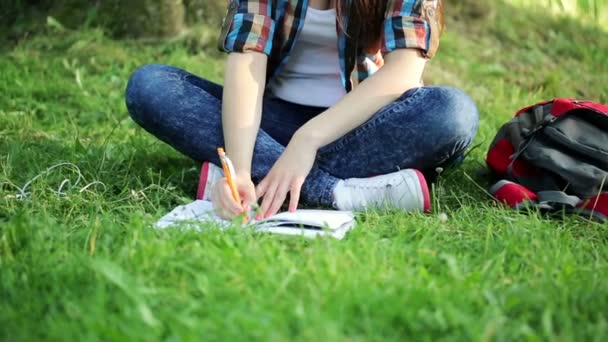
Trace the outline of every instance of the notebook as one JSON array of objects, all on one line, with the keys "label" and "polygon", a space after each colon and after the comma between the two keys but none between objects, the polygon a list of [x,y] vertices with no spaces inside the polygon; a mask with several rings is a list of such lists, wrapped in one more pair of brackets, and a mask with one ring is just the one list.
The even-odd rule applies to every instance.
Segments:
[{"label": "notebook", "polygon": [[[301,236],[311,238],[319,236],[329,236],[340,240],[344,238],[347,232],[354,228],[356,224],[355,215],[350,211],[307,209],[301,209],[294,212],[283,212],[259,221],[254,220],[241,225],[245,228],[249,228],[257,231],[276,234]],[[210,201],[198,200],[191,203],[179,206],[163,217],[155,224],[155,228],[162,229],[173,227],[179,227],[198,230],[202,230],[209,225],[223,229],[234,226],[234,222],[226,221],[215,215],[213,205]]]}]

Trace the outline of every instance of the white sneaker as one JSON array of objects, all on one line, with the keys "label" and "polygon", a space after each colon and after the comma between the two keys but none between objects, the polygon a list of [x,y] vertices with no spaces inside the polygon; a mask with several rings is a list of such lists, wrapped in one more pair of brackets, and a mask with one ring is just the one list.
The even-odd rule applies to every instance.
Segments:
[{"label": "white sneaker", "polygon": [[202,162],[201,170],[198,188],[197,192],[196,199],[210,201],[211,199],[212,185],[218,180],[223,177],[223,170],[219,167],[209,162]]},{"label": "white sneaker", "polygon": [[392,173],[369,178],[352,178],[340,181],[334,190],[334,206],[340,210],[362,210],[374,207],[377,208],[389,208],[400,209],[408,211],[419,211],[430,212],[430,198],[428,186],[424,176],[420,171],[413,169],[407,169]]}]

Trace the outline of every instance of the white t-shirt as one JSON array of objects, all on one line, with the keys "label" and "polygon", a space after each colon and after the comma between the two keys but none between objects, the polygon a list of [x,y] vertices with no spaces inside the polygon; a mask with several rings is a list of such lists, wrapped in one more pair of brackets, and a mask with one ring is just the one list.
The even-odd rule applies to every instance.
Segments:
[{"label": "white t-shirt", "polygon": [[338,39],[336,29],[336,9],[322,10],[308,7],[304,24],[286,64],[281,71],[269,84],[271,90],[275,95],[283,100],[304,105],[322,107],[330,107],[347,93],[342,85],[338,49]]}]

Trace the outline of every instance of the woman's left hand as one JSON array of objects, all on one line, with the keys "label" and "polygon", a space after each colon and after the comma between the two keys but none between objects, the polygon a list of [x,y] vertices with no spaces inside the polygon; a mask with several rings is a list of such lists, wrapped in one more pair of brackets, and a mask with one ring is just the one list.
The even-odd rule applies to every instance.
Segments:
[{"label": "woman's left hand", "polygon": [[296,133],[280,157],[275,163],[268,174],[258,185],[256,189],[256,196],[259,198],[263,196],[263,200],[260,209],[260,214],[256,218],[260,219],[262,216],[265,218],[276,214],[285,200],[288,191],[290,195],[289,211],[295,211],[298,205],[301,188],[306,178],[313,166],[316,157],[317,149],[314,144],[308,143],[303,136]]}]

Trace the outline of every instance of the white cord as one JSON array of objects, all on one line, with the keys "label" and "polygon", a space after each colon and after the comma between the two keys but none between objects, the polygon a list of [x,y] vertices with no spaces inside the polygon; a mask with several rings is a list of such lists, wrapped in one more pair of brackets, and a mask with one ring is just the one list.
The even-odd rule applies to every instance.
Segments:
[{"label": "white cord", "polygon": [[[65,162],[51,166],[28,181],[21,187],[19,187],[14,184],[8,182],[6,183],[11,185],[18,189],[19,192],[13,196],[10,195],[6,197],[18,199],[19,200],[25,200],[32,193],[27,191],[28,187],[30,187],[33,182],[42,177],[47,175],[52,171],[59,168],[64,167],[69,169],[78,176],[74,182],[68,178],[64,179],[60,184],[57,190],[52,189],[50,190],[59,197],[67,196],[68,188],[76,187],[82,181],[84,181],[84,177],[78,166],[72,163]],[[105,190],[107,188],[105,184],[99,181],[94,181],[83,186],[79,191],[79,193],[90,190],[88,189],[95,185],[102,185]]]}]

